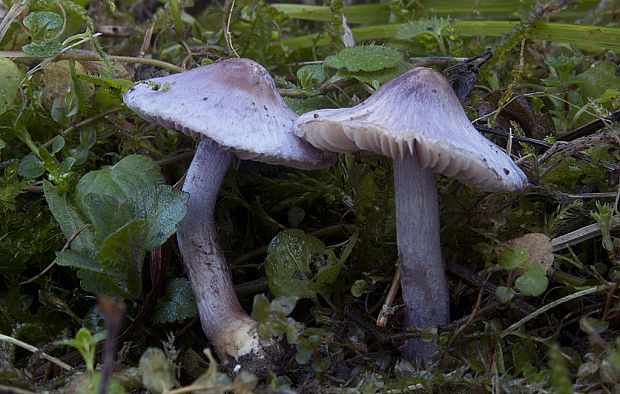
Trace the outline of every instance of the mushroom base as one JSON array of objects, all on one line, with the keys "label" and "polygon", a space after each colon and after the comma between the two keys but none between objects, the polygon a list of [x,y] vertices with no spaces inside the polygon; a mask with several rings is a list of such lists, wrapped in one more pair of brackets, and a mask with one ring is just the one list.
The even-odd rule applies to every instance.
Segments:
[{"label": "mushroom base", "polygon": [[[403,298],[406,304],[404,316],[405,331],[411,325],[423,330],[432,325],[446,325],[449,321],[449,297],[444,266],[441,254],[439,214],[435,174],[430,170],[421,168],[415,154],[408,154],[402,159],[394,159],[394,165],[397,241],[402,278],[401,283]],[[418,363],[428,360],[437,350],[436,342],[425,342],[421,339],[409,339],[403,351],[403,355],[407,360]]]}]

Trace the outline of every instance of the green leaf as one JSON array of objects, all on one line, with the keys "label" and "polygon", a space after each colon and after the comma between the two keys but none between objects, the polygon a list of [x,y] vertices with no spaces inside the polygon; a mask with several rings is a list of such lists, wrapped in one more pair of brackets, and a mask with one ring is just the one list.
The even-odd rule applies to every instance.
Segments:
[{"label": "green leaf", "polygon": [[592,317],[582,317],[579,322],[580,329],[585,332],[589,334],[594,333],[600,334],[606,331],[609,327],[609,322],[604,321],[596,319]]},{"label": "green leaf", "polygon": [[562,394],[571,394],[575,392],[570,377],[570,373],[566,361],[563,356],[559,344],[555,343],[549,348],[549,368],[551,372],[550,381],[555,393]]},{"label": "green leaf", "polygon": [[546,276],[546,271],[543,265],[538,262],[530,262],[528,266],[527,272],[516,279],[515,286],[519,291],[526,295],[537,296],[543,293],[546,289],[548,284],[548,280]]},{"label": "green leaf", "polygon": [[500,302],[506,304],[510,302],[514,297],[515,293],[511,288],[503,286],[498,286],[495,291],[496,296]]},{"label": "green leaf", "polygon": [[187,212],[187,202],[189,198],[189,194],[175,189],[169,185],[154,185],[140,189],[128,202],[132,206],[136,219],[145,220],[148,232],[146,242],[143,247],[147,250],[151,250],[156,247],[162,245],[170,236],[176,232],[178,225],[183,219]]},{"label": "green leaf", "polygon": [[63,19],[58,13],[47,11],[40,11],[38,12],[33,12],[29,14],[24,18],[23,23],[30,31],[33,41],[38,41],[52,36],[56,30],[62,27],[63,23]]},{"label": "green leaf", "polygon": [[83,176],[77,186],[77,192],[78,200],[81,204],[83,197],[90,193],[112,196],[121,204],[127,199],[136,195],[138,191],[146,186],[163,183],[164,180],[158,165],[148,157],[140,155],[130,155],[121,160],[113,166],[90,172]]},{"label": "green leaf", "polygon": [[131,207],[121,206],[114,197],[106,195],[99,195],[94,193],[90,193],[82,198],[83,209],[85,214],[90,222],[94,225],[96,230],[95,237],[99,242],[103,242],[103,240],[133,219],[133,212]]},{"label": "green leaf", "polygon": [[100,86],[105,87],[117,89],[124,93],[134,86],[134,82],[124,79],[114,79],[99,77],[93,75],[85,74],[77,74],[78,78]]},{"label": "green leaf", "polygon": [[[71,202],[66,194],[59,194],[58,189],[46,180],[43,180],[43,190],[48,205],[54,217],[59,224],[66,238],[69,239],[76,231],[87,223],[84,218],[80,215],[75,207]],[[71,250],[87,250],[91,251],[96,250],[94,242],[94,235],[90,230],[85,230],[80,233],[73,241],[71,245]]]},{"label": "green leaf", "polygon": [[288,222],[290,226],[290,227],[297,228],[305,216],[305,210],[302,208],[296,206],[291,208],[288,212]]},{"label": "green leaf", "polygon": [[159,302],[153,316],[153,321],[157,323],[171,323],[176,321],[181,322],[186,319],[197,315],[197,309],[192,291],[191,286],[188,280],[184,278],[176,278],[169,282],[166,288],[166,295]]},{"label": "green leaf", "polygon": [[312,89],[314,85],[319,84],[326,80],[326,75],[325,71],[323,67],[319,65],[305,65],[297,70],[296,74],[301,84],[304,89]]},{"label": "green leaf", "polygon": [[[207,348],[203,351],[209,360],[209,366],[206,372],[195,380],[192,386],[200,386],[205,387],[230,385],[230,378],[225,374],[218,371],[218,365],[209,348]],[[229,390],[223,390],[198,390],[193,392],[199,393],[212,394],[224,394]]]},{"label": "green leaf", "polygon": [[529,255],[528,251],[524,248],[519,246],[510,246],[502,251],[499,257],[498,264],[503,268],[507,270],[523,267],[526,262],[528,261]]},{"label": "green leaf", "polygon": [[534,359],[536,355],[536,348],[532,341],[526,340],[522,342],[516,342],[513,347],[512,352],[512,358],[515,369],[516,374],[523,372],[527,370],[532,366],[530,360]]},{"label": "green leaf", "polygon": [[19,89],[22,74],[16,65],[9,59],[5,57],[0,57],[0,114],[4,113],[10,105],[11,105],[15,102],[17,93]]},{"label": "green leaf", "polygon": [[401,53],[391,48],[380,46],[354,46],[344,48],[339,54],[328,56],[325,60],[325,65],[332,68],[339,69],[350,72],[364,71],[371,72],[395,67],[402,63],[404,59]]},{"label": "green leaf", "polygon": [[56,264],[60,266],[64,266],[87,271],[97,274],[108,275],[114,275],[115,273],[107,271],[100,265],[95,254],[87,251],[78,251],[71,249],[56,253]]},{"label": "green leaf", "polygon": [[313,110],[332,107],[333,103],[329,99],[324,96],[318,96],[316,97],[311,97],[304,99],[297,98],[293,97],[284,97],[284,101],[290,106],[293,111],[299,115]]},{"label": "green leaf", "polygon": [[323,286],[333,282],[336,278],[343,262],[337,260],[333,251],[327,249],[320,240],[297,229],[289,229],[281,232],[273,238],[268,248],[265,264],[269,287],[273,294],[277,296],[284,295],[315,299],[317,293],[321,293]]},{"label": "green leaf", "polygon": [[125,297],[132,299],[141,296],[142,290],[142,270],[145,254],[145,250],[144,246],[147,240],[147,234],[146,223],[141,220],[134,220],[113,233],[105,239],[100,248],[97,257],[103,269],[107,272],[117,277],[115,281],[116,285],[126,293]]},{"label": "green leaf", "polygon": [[22,51],[28,54],[38,57],[42,58],[46,58],[54,56],[58,54],[62,49],[62,44],[55,40],[51,40],[41,43],[32,43],[22,46]]},{"label": "green leaf", "polygon": [[45,167],[43,162],[33,154],[28,154],[21,159],[17,168],[17,171],[20,176],[27,178],[37,178],[45,173]]},{"label": "green leaf", "polygon": [[425,19],[421,19],[403,24],[401,28],[396,32],[394,38],[402,40],[406,40],[414,38],[421,34],[431,34],[437,36],[441,35],[443,29],[449,25],[449,20],[440,18],[435,18]]},{"label": "green leaf", "polygon": [[155,393],[161,393],[170,389],[176,384],[175,371],[174,365],[166,357],[163,351],[157,348],[148,348],[142,355],[139,362],[139,366],[142,376],[142,382],[145,388]]},{"label": "green leaf", "polygon": [[608,60],[604,60],[593,67],[589,68],[578,76],[582,83],[581,92],[584,99],[590,97],[594,99],[598,98],[608,89],[620,89],[620,78],[615,76],[615,71],[617,67],[614,63]]},{"label": "green leaf", "polygon": [[[99,386],[101,379],[101,373],[97,372],[91,375],[90,380],[88,377],[80,387],[75,392],[75,394],[93,394],[99,392]],[[106,394],[122,394],[126,393],[124,387],[111,376],[108,381],[108,385],[106,389]]]},{"label": "green leaf", "polygon": [[376,89],[383,83],[388,81],[401,74],[409,70],[412,66],[408,63],[404,62],[395,67],[387,68],[378,71],[368,72],[360,71],[356,72],[352,72],[341,70],[338,73],[343,76],[353,78],[365,83],[371,84]]},{"label": "green leaf", "polygon": [[52,140],[52,149],[50,153],[53,155],[59,152],[65,145],[65,139],[60,135],[56,135]]},{"label": "green leaf", "polygon": [[356,280],[352,286],[351,287],[351,294],[355,297],[359,297],[363,295],[367,288],[367,282],[364,280]]}]

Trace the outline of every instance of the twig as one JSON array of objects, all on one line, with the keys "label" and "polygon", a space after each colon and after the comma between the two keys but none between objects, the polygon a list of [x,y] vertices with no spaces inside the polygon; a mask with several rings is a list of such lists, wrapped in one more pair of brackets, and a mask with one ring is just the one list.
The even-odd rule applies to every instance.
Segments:
[{"label": "twig", "polygon": [[575,293],[568,295],[550,303],[538,309],[507,328],[500,336],[504,337],[511,334],[520,327],[529,321],[535,318],[549,310],[564,303],[587,295],[596,293],[608,289],[609,285],[606,284],[579,291]]},{"label": "twig", "polygon": [[[135,63],[146,64],[162,68],[172,72],[177,73],[184,71],[181,67],[162,61],[154,59],[125,56],[110,55],[108,59],[115,61],[127,63]],[[101,59],[97,53],[93,51],[72,49],[65,52],[54,57],[54,59],[61,60],[67,60],[74,59],[80,61],[100,61]],[[0,57],[36,57],[34,56],[21,51],[0,51]]]},{"label": "twig", "polygon": [[72,370],[74,368],[69,365],[58,359],[43,352],[34,346],[27,343],[21,341],[15,338],[1,334],[0,335],[0,340],[16,345],[30,351],[34,353],[40,354],[42,357],[68,371]]},{"label": "twig", "polygon": [[[474,319],[480,308],[484,291],[484,287],[481,287],[478,293],[477,300],[475,306],[466,322],[457,328],[447,344],[446,349],[450,349],[455,340],[466,327],[469,326]],[[487,283],[492,273],[493,272],[489,272],[486,279],[485,278],[485,283]]]},{"label": "twig", "polygon": [[[600,235],[601,231],[600,227],[598,223],[595,223],[576,230],[564,235],[555,238],[551,240],[553,248],[553,253],[572,245],[577,244]],[[610,231],[620,227],[620,217],[612,217],[610,221]]]},{"label": "twig", "polygon": [[609,117],[601,119],[597,119],[577,128],[572,131],[558,137],[558,140],[565,141],[570,141],[582,137],[586,135],[591,134],[605,127],[609,127],[611,123],[615,120],[620,120],[620,110],[619,110],[612,113]]},{"label": "twig", "polygon": [[34,392],[18,388],[8,386],[0,385],[0,392],[4,393],[17,394],[37,394]]},{"label": "twig", "polygon": [[401,278],[401,273],[400,266],[397,266],[390,288],[387,294],[383,305],[376,321],[376,325],[381,327],[385,327],[390,313],[388,312],[395,298],[400,286]]},{"label": "twig", "polygon": [[[60,132],[63,137],[66,137],[69,133],[86,125],[102,118],[111,114],[117,113],[124,108],[120,107],[115,107],[91,117],[86,119],[71,126]],[[53,139],[51,139],[45,143],[43,147],[49,147],[53,143]]]},{"label": "twig", "polygon": [[[91,224],[85,224],[76,231],[69,239],[65,244],[61,250],[61,252],[64,252],[81,232],[88,228],[95,227]],[[45,269],[35,276],[25,281],[19,283],[19,285],[24,285],[32,282],[38,279],[49,271],[56,263],[56,259],[54,259]]]}]

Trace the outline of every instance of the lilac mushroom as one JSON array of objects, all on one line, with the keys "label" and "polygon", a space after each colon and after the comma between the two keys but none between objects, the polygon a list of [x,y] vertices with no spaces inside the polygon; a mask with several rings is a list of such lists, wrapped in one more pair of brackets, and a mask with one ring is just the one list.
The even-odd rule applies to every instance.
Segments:
[{"label": "lilac mushroom", "polygon": [[243,159],[254,160],[304,169],[324,168],[334,164],[336,156],[313,147],[293,134],[294,121],[298,117],[286,104],[277,92],[272,78],[262,66],[249,59],[227,59],[181,73],[152,79],[145,83],[139,83],[123,97],[126,105],[144,119],[168,128],[179,130],[200,141],[195,155],[187,173],[183,190],[190,193],[187,216],[179,227],[177,238],[196,301],[203,330],[223,359],[248,355],[264,356],[263,346],[255,330],[256,322],[250,318],[242,308],[235,293],[229,269],[218,241],[213,214],[218,191],[234,154]]},{"label": "lilac mushroom", "polygon": [[[355,107],[312,111],[300,116],[296,123],[296,134],[318,148],[343,153],[365,150],[393,157],[395,192],[397,239],[398,252],[402,276],[401,283],[403,297],[406,303],[405,326],[415,326],[423,329],[431,325],[446,325],[449,321],[449,297],[440,246],[440,231],[435,171],[486,191],[510,191],[524,188],[528,179],[506,153],[477,132],[470,122],[447,80],[435,70],[419,67],[408,71],[384,84],[366,100]],[[429,359],[437,350],[436,343],[410,339],[403,353],[407,359],[418,362]]]}]

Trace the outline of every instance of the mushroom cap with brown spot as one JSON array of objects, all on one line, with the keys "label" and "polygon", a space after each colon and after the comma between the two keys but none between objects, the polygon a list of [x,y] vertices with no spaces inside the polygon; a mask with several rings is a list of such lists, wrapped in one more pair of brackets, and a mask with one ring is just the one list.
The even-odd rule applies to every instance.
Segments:
[{"label": "mushroom cap with brown spot", "polygon": [[312,111],[300,116],[296,122],[296,134],[318,148],[339,152],[351,152],[364,150],[386,155],[395,159],[402,158],[408,152],[416,152],[420,166],[459,180],[469,185],[489,191],[518,190],[526,186],[527,178],[506,153],[479,133],[472,125],[448,82],[439,72],[429,68],[419,67],[408,71],[382,85],[376,92],[363,102],[352,108],[328,109]]},{"label": "mushroom cap with brown spot", "polygon": [[304,169],[325,168],[335,163],[335,155],[313,147],[293,134],[294,121],[298,117],[286,104],[278,93],[272,78],[261,65],[248,58],[222,60],[184,72],[163,77],[154,78],[136,85],[122,97],[126,105],[144,119],[171,129],[176,129],[197,139],[210,138],[223,148],[233,150],[239,158],[289,166]]}]

